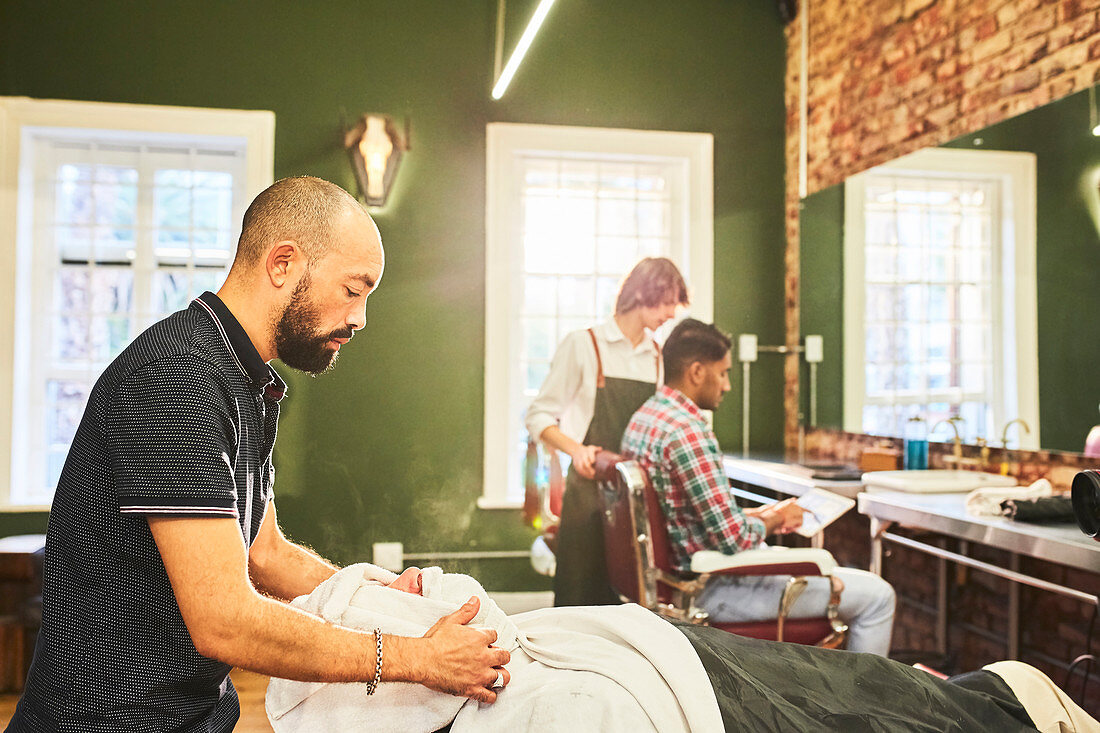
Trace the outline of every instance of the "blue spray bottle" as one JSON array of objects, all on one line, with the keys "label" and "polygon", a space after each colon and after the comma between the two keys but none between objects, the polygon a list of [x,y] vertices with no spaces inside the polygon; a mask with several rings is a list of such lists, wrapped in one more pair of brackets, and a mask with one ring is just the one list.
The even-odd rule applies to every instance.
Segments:
[{"label": "blue spray bottle", "polygon": [[927,425],[924,419],[918,416],[914,416],[907,421],[904,439],[905,452],[904,459],[904,469],[909,470],[922,470],[928,468],[928,452]]}]

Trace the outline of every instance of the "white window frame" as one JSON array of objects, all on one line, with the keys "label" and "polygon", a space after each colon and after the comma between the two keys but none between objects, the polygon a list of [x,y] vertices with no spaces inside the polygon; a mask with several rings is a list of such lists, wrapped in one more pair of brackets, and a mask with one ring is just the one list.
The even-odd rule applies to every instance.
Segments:
[{"label": "white window frame", "polygon": [[[1036,158],[1033,153],[1004,151],[933,148],[921,150],[847,179],[845,183],[844,274],[844,371],[843,423],[845,431],[861,433],[865,382],[865,223],[863,207],[867,178],[872,175],[910,175],[958,180],[975,179],[998,180],[1002,197],[996,208],[1001,213],[994,227],[1001,232],[1001,260],[1014,263],[1013,273],[994,262],[995,276],[1000,278],[1001,302],[994,305],[1001,311],[1001,352],[994,359],[998,393],[1004,390],[1004,383],[1015,371],[1016,391],[1002,396],[1001,405],[995,405],[995,418],[1001,422],[1018,417],[1028,421],[1032,432],[1019,435],[1019,448],[1037,450],[1040,444],[1039,421],[1036,271]],[[1014,405],[1014,414],[998,415],[1005,405]]]},{"label": "white window frame", "polygon": [[245,191],[249,200],[273,182],[275,113],[270,112],[34,99],[23,97],[0,97],[0,263],[0,334],[0,512],[48,511],[50,506],[13,504],[13,463],[12,458],[14,398],[17,382],[16,346],[26,340],[23,332],[30,324],[16,324],[17,303],[28,302],[32,264],[29,257],[20,257],[34,224],[18,213],[30,210],[31,156],[25,143],[37,130],[46,129],[93,131],[97,134],[126,133],[162,136],[167,141],[173,136],[234,138],[245,143]]},{"label": "white window frame", "polygon": [[515,440],[509,433],[509,391],[499,388],[509,381],[510,356],[516,351],[509,317],[519,309],[522,258],[513,246],[522,232],[522,210],[517,201],[522,182],[518,177],[517,156],[532,152],[565,155],[571,154],[677,163],[682,171],[682,182],[688,206],[683,235],[685,255],[673,257],[689,284],[692,316],[709,322],[713,320],[713,138],[712,134],[505,123],[487,124],[486,289],[486,314],[484,428],[484,485],[477,505],[484,509],[514,509],[522,503],[508,497],[508,454]]}]

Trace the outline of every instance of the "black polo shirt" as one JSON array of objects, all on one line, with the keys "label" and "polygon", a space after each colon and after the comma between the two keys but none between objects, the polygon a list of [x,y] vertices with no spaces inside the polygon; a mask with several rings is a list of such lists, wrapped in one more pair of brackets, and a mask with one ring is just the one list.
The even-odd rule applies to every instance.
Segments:
[{"label": "black polo shirt", "polygon": [[191,641],[147,521],[147,516],[234,517],[248,546],[257,534],[272,493],[274,474],[271,456],[285,384],[261,358],[241,326],[217,296],[209,292],[143,333],[107,368],[94,387],[59,480],[49,520],[46,543],[42,624],[26,688],[9,731],[229,731],[239,718],[239,704],[225,664],[200,655]]}]

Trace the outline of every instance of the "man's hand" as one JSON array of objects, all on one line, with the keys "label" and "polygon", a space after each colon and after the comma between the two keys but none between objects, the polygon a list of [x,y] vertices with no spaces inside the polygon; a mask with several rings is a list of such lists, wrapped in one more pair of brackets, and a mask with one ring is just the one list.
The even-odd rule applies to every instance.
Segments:
[{"label": "man's hand", "polygon": [[597,453],[603,449],[599,446],[579,445],[577,449],[570,453],[573,465],[577,473],[582,477],[588,479],[594,479],[594,460]]},{"label": "man's hand", "polygon": [[784,534],[792,532],[798,529],[803,524],[803,508],[797,504],[795,498],[790,498],[771,505],[772,511],[779,517],[780,523],[778,527],[775,531],[780,534]]},{"label": "man's hand", "polygon": [[794,497],[782,501],[760,507],[745,509],[744,515],[758,518],[764,522],[767,534],[783,534],[791,532],[797,529],[802,525],[803,511],[802,507],[796,504]]},{"label": "man's hand", "polygon": [[498,693],[491,687],[499,675],[503,673],[503,686],[508,685],[511,674],[502,667],[510,661],[510,652],[491,646],[497,637],[495,630],[476,630],[465,625],[476,616],[480,608],[480,601],[474,597],[455,612],[441,618],[423,637],[430,645],[424,678],[418,681],[431,689],[470,698],[482,703],[494,703]]}]

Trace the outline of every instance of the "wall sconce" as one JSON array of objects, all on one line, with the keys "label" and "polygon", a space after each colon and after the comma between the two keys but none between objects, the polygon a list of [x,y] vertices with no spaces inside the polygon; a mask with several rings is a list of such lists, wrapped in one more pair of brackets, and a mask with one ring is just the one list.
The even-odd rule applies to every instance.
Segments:
[{"label": "wall sconce", "polygon": [[346,131],[344,141],[356,178],[361,199],[370,207],[384,206],[392,189],[403,154],[410,149],[409,142],[410,134],[409,121],[406,116],[404,138],[398,131],[391,116],[377,114],[364,114],[354,127]]}]

